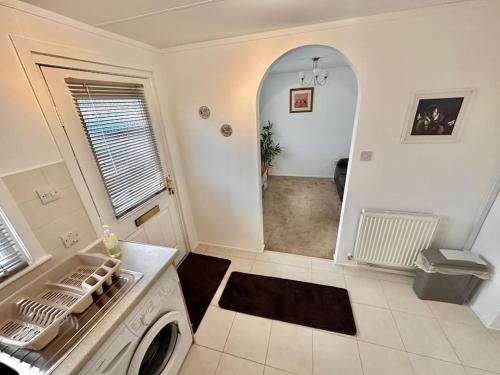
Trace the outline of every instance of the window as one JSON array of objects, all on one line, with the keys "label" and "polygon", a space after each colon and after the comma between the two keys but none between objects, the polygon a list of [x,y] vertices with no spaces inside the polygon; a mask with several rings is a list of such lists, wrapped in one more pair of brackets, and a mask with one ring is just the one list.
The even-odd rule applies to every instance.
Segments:
[{"label": "window", "polygon": [[31,258],[23,243],[11,224],[3,210],[0,207],[0,282],[2,282],[9,277],[19,271],[28,266]]},{"label": "window", "polygon": [[142,84],[95,81],[67,78],[66,82],[72,95],[89,143],[117,218],[121,217],[166,189],[164,175],[145,98],[144,88]]}]

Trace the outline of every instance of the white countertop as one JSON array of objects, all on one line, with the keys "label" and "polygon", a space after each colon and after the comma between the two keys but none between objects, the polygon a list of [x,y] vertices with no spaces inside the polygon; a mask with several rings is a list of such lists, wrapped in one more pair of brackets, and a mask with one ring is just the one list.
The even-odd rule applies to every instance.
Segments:
[{"label": "white countertop", "polygon": [[[80,369],[88,362],[100,347],[126,317],[147,292],[149,288],[173,262],[178,251],[175,249],[129,242],[120,242],[122,250],[121,260],[123,269],[139,272],[143,274],[142,278],[138,281],[106,315],[84,338],[55,369],[51,374],[60,375],[77,374]],[[105,252],[101,243],[88,250],[89,253]]]}]

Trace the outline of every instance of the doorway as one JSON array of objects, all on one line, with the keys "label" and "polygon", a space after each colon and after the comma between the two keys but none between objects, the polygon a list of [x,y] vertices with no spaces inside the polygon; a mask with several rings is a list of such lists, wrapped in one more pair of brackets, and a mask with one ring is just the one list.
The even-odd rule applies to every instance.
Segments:
[{"label": "doorway", "polygon": [[339,52],[332,47],[312,45],[297,48],[283,55],[271,65],[261,85],[259,96],[259,115],[261,130],[261,163],[264,241],[266,250],[290,253],[321,258],[333,259],[338,231],[356,111],[358,91],[357,80],[348,60]]},{"label": "doorway", "polygon": [[187,252],[182,225],[173,189],[165,178],[171,174],[167,158],[168,152],[150,78],[40,65],[40,69],[61,123],[50,126],[64,126],[65,137],[60,143],[69,146],[72,152],[64,157],[75,159],[78,169],[71,170],[73,178],[75,174],[83,176],[84,184],[78,187],[90,195],[92,204],[86,209],[97,213],[100,225],[106,225],[122,240],[177,248],[179,252],[175,261],[179,264]]}]

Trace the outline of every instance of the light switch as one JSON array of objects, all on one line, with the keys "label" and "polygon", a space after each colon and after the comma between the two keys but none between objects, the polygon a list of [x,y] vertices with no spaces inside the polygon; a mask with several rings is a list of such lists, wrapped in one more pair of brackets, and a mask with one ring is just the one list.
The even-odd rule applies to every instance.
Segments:
[{"label": "light switch", "polygon": [[361,151],[360,157],[360,161],[371,161],[373,156],[373,151]]},{"label": "light switch", "polygon": [[54,188],[48,187],[44,187],[46,188],[41,188],[36,190],[36,192],[40,199],[43,205],[45,205],[56,200],[60,199],[60,194],[58,190]]}]

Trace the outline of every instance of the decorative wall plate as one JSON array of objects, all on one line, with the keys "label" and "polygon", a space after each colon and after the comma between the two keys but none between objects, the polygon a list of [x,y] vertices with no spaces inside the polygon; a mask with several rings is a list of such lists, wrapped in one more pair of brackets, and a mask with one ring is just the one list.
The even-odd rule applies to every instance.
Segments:
[{"label": "decorative wall plate", "polygon": [[221,126],[220,130],[221,134],[225,137],[227,137],[231,136],[233,131],[232,127],[228,124],[225,124]]},{"label": "decorative wall plate", "polygon": [[202,119],[207,119],[209,118],[211,113],[210,109],[206,106],[201,106],[198,111],[199,115]]}]

